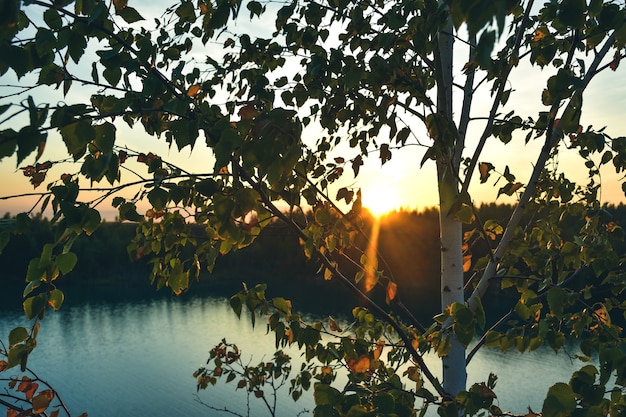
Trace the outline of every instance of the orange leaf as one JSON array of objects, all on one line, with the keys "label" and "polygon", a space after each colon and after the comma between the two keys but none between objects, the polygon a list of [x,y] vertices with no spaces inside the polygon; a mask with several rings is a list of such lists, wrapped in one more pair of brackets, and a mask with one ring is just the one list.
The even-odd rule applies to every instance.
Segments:
[{"label": "orange leaf", "polygon": [[512,184],[510,191],[512,193],[516,191],[522,187],[524,185],[520,182],[515,182],[517,183]]},{"label": "orange leaf", "polygon": [[228,165],[220,168],[219,173],[221,175],[228,175],[229,173]]},{"label": "orange leaf", "polygon": [[397,284],[394,282],[389,281],[387,285],[386,292],[386,301],[388,305],[392,300],[396,299],[397,291]]},{"label": "orange leaf", "polygon": [[407,368],[407,369],[404,373],[404,375],[408,376],[409,379],[415,382],[420,381],[421,379],[421,374],[417,366],[411,366]]},{"label": "orange leaf", "polygon": [[128,3],[128,0],[113,0],[113,2],[116,12],[118,12],[126,8]]},{"label": "orange leaf", "polygon": [[376,347],[373,353],[373,356],[374,360],[378,360],[379,359],[383,349],[385,345],[385,342],[383,341],[380,341],[376,342]]},{"label": "orange leaf", "polygon": [[371,363],[370,359],[367,355],[363,354],[357,359],[350,359],[347,364],[350,370],[356,373],[363,373],[367,371],[370,367],[370,363]]},{"label": "orange leaf", "polygon": [[246,384],[246,380],[243,379],[238,382],[237,386],[238,390],[239,388],[243,388],[245,387],[247,383]]},{"label": "orange leaf", "polygon": [[470,253],[471,254],[463,255],[463,272],[467,272],[470,270],[472,261],[472,254]]},{"label": "orange leaf", "polygon": [[332,317],[329,317],[329,326],[331,330],[331,331],[342,332],[342,330],[341,328]]},{"label": "orange leaf", "polygon": [[611,62],[609,66],[612,71],[616,71],[620,63],[621,59],[621,54],[619,50],[617,50],[614,56],[614,58],[612,62]]},{"label": "orange leaf", "polygon": [[0,372],[1,372],[8,368],[8,363],[6,361],[2,360],[0,362]]},{"label": "orange leaf", "polygon": [[31,399],[32,399],[39,386],[37,383],[31,383],[29,387],[25,392],[24,390],[25,397],[30,400]]},{"label": "orange leaf", "polygon": [[195,84],[191,86],[190,86],[187,92],[187,96],[190,97],[195,97],[201,89],[201,87],[199,84]]},{"label": "orange leaf", "polygon": [[18,412],[17,411],[12,409],[8,409],[7,412],[6,416],[9,417],[16,417],[18,416]]},{"label": "orange leaf", "polygon": [[537,42],[542,39],[546,36],[544,32],[537,30],[534,35],[533,40],[533,42]]}]

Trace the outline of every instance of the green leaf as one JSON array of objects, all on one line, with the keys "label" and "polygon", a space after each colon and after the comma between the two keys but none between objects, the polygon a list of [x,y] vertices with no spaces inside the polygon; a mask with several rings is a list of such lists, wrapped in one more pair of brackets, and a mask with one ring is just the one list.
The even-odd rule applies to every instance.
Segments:
[{"label": "green leaf", "polygon": [[107,66],[103,72],[103,75],[106,80],[111,86],[115,87],[119,82],[121,78],[122,73],[120,67],[115,65],[116,64],[109,64],[111,65]]},{"label": "green leaf", "polygon": [[28,356],[28,354],[32,349],[23,344],[18,344],[9,349],[7,356],[8,368],[14,367],[19,364],[25,363],[24,358]]},{"label": "green leaf", "polygon": [[9,343],[9,347],[11,347],[26,340],[29,336],[27,329],[23,327],[16,327],[10,331],[8,339]]},{"label": "green leaf", "polygon": [[256,207],[261,197],[256,190],[249,188],[244,188],[237,191],[235,195],[235,198],[242,212],[241,215],[245,214],[256,208]]},{"label": "green leaf", "polygon": [[391,394],[387,393],[382,393],[373,398],[372,402],[374,406],[377,410],[377,412],[381,413],[388,414],[393,412],[395,407],[395,399]]},{"label": "green leaf", "polygon": [[340,417],[340,415],[336,409],[330,405],[329,404],[326,404],[322,405],[317,405],[314,410],[313,415],[315,417]]},{"label": "green leaf", "polygon": [[149,192],[147,196],[149,201],[155,210],[160,211],[165,209],[169,199],[169,195],[168,191],[160,187],[156,187]]},{"label": "green leaf", "polygon": [[78,122],[70,124],[60,128],[61,135],[69,153],[73,156],[75,161],[81,158],[85,154],[87,146],[95,137],[95,131],[90,121],[83,120]]},{"label": "green leaf", "polygon": [[542,417],[568,417],[576,408],[576,398],[574,393],[570,386],[564,383],[557,383],[550,388],[543,404],[542,411]]},{"label": "green leaf", "polygon": [[168,285],[176,295],[179,295],[185,290],[189,287],[189,271],[184,271],[184,266],[182,262],[178,262],[172,269],[170,272],[168,280]]},{"label": "green leaf", "polygon": [[37,294],[39,295],[32,296],[26,299],[23,303],[23,309],[28,320],[30,320],[42,314],[47,304],[48,300],[48,296],[45,294]]},{"label": "green leaf", "polygon": [[26,278],[26,282],[40,281],[41,279],[45,278],[46,268],[40,266],[40,258],[35,258],[30,261],[27,269]]},{"label": "green leaf", "polygon": [[42,414],[46,411],[54,397],[53,395],[45,391],[41,391],[33,397],[31,401],[32,409],[34,414]]},{"label": "green leaf", "polygon": [[341,398],[341,394],[338,390],[334,388],[329,385],[321,383],[316,383],[314,387],[314,399],[316,405],[334,405],[338,403]]},{"label": "green leaf", "polygon": [[73,270],[78,260],[77,255],[71,252],[67,252],[69,253],[64,253],[57,256],[56,261],[58,266],[61,273],[66,274]]},{"label": "green leaf", "polygon": [[61,18],[58,12],[55,8],[48,8],[44,13],[43,17],[45,22],[50,28],[55,30],[59,30],[63,27],[63,23]]},{"label": "green leaf", "polygon": [[64,299],[64,294],[62,291],[58,289],[54,289],[49,293],[48,304],[49,305],[55,310],[53,311],[58,311],[63,303]]},{"label": "green leaf", "polygon": [[585,0],[563,0],[559,5],[558,16],[559,20],[566,26],[574,28],[582,28],[585,23],[585,18],[586,4]]},{"label": "green leaf", "polygon": [[185,120],[181,119],[170,122],[168,126],[174,137],[178,150],[181,150],[187,146],[193,148],[199,135],[199,131],[198,122],[194,120]]},{"label": "green leaf", "polygon": [[292,314],[291,313],[291,303],[290,301],[280,297],[276,298],[275,297],[272,301],[273,306],[282,313],[286,315]]},{"label": "green leaf", "polygon": [[126,202],[121,204],[119,208],[119,212],[120,220],[123,221],[125,220],[139,222],[137,221],[141,221],[145,218],[138,213],[135,204],[130,202]]},{"label": "green leaf", "polygon": [[563,316],[565,306],[567,302],[568,294],[566,290],[562,288],[558,287],[554,287],[547,291],[547,296],[548,304],[552,313],[559,319]]},{"label": "green leaf", "polygon": [[19,79],[22,77],[32,69],[32,60],[29,52],[23,48],[10,45],[2,45],[0,48],[0,54],[2,57],[2,63],[8,65],[12,69],[13,69]]},{"label": "green leaf", "polygon": [[80,224],[81,228],[88,236],[92,234],[99,226],[102,220],[99,212],[92,208],[88,207],[84,207],[81,213],[82,216]]},{"label": "green leaf", "polygon": [[116,129],[114,125],[108,122],[98,125],[93,125],[94,133],[94,142],[100,151],[106,154],[112,153],[114,144],[115,143]]},{"label": "green leaf", "polygon": [[137,10],[131,7],[126,7],[122,9],[117,11],[117,15],[121,17],[128,23],[134,23],[138,21],[145,20],[138,12]]},{"label": "green leaf", "polygon": [[195,184],[196,191],[206,197],[212,197],[219,189],[217,182],[213,179],[209,178],[200,181]]},{"label": "green leaf", "polygon": [[35,280],[28,283],[23,292],[23,296],[24,298],[28,296],[32,291],[40,286],[42,282],[41,280]]},{"label": "green leaf", "polygon": [[467,327],[463,326],[456,322],[453,327],[454,333],[458,340],[462,345],[467,347],[472,340],[475,332],[473,327]]},{"label": "green leaf", "polygon": [[241,294],[236,294],[230,298],[230,305],[233,310],[239,319],[241,316],[242,309],[243,303],[243,299],[242,301],[243,295]]},{"label": "green leaf", "polygon": [[62,68],[55,64],[51,63],[40,70],[38,81],[39,84],[59,86],[65,79],[65,72]]}]

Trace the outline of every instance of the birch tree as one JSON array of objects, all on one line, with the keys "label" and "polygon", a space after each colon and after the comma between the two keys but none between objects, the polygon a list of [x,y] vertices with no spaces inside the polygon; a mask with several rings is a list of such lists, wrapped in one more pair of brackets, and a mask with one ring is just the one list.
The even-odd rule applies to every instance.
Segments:
[{"label": "birch tree", "polygon": [[[585,365],[569,380],[552,387],[541,405],[543,416],[623,414],[626,355],[622,329],[613,322],[624,310],[623,254],[614,249],[624,233],[600,205],[600,168],[606,166],[621,174],[626,166],[626,139],[594,128],[583,112],[583,100],[597,75],[611,72],[616,84],[626,39],[624,3],[599,0],[565,0],[536,4],[532,0],[404,1],[336,0],[279,2],[208,0],[174,2],[161,14],[125,1],[7,1],[2,3],[0,73],[15,89],[3,95],[0,157],[14,159],[36,189],[37,206],[19,217],[14,232],[19,233],[35,210],[51,208],[57,236],[28,267],[23,308],[33,327],[14,329],[2,368],[25,365],[45,310],[60,308],[64,295],[55,280],[76,265],[71,246],[78,235],[92,233],[101,221],[100,208],[111,201],[122,221],[138,221],[137,235],[128,248],[132,257],[152,257],[151,282],[180,294],[221,255],[248,245],[273,218],[284,222],[298,234],[305,254],[320,264],[320,274],[332,285],[345,285],[362,299],[366,308],[355,308],[355,333],[346,335],[333,320],[306,324],[285,299],[266,300],[263,287],[244,290],[230,300],[237,315],[266,316],[278,348],[297,343],[308,363],[292,381],[294,399],[313,386],[317,416],[412,415],[435,404],[441,416],[472,415],[484,410],[502,416],[495,402],[495,377],[467,388],[466,366],[477,349],[487,347],[526,352],[546,344],[558,352],[568,340],[579,343],[582,358],[598,357],[599,366]],[[426,327],[401,302],[402,292],[381,258],[358,245],[363,235],[359,172],[369,158],[384,163],[416,146],[423,150],[415,162],[426,174],[434,168],[439,192],[441,263],[441,313]],[[508,195],[517,205],[509,220],[478,219],[473,195],[477,182],[495,184],[493,199]],[[531,173],[513,173],[504,161],[484,159],[493,143],[524,144]],[[518,290],[510,311],[487,329],[483,301],[489,287]],[[150,150],[158,139],[180,150],[206,153],[204,170],[176,165]],[[576,152],[589,170],[582,183],[573,181],[558,163],[560,156]],[[515,74],[532,71],[545,83],[542,93],[527,97]],[[47,143],[59,135],[71,160],[47,160]],[[339,267],[339,259],[361,250],[358,273],[349,277]],[[216,370],[207,366],[196,373],[200,389],[218,381]],[[146,133],[141,149],[129,149],[122,132]],[[422,356],[432,351],[442,358],[442,373],[427,368]],[[480,242],[489,248],[487,257],[472,257],[472,247]],[[386,305],[376,304],[369,295],[378,288],[386,293]],[[337,372],[347,372],[349,385],[333,387]],[[263,378],[243,383],[262,396]],[[222,365],[226,349],[211,352],[214,366]],[[530,114],[518,109],[526,102],[534,103]]]}]

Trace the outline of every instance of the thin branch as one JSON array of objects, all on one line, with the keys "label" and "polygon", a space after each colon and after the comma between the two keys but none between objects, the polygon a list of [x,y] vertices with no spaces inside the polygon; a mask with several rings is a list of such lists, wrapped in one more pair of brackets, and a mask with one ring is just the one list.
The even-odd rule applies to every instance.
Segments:
[{"label": "thin branch", "polygon": [[[398,322],[394,319],[381,307],[365,294],[334,266],[332,262],[320,251],[316,247],[316,254],[318,258],[326,268],[330,270],[333,275],[339,279],[341,283],[357,296],[369,307],[385,321],[392,326],[404,343],[406,348],[411,355],[413,359],[419,366],[422,372],[440,395],[445,397],[445,393],[440,384],[427,366],[422,357],[413,346],[411,341]],[[242,167],[238,167],[241,177],[253,187],[259,194],[263,202],[275,215],[292,228],[298,237],[306,241],[309,239],[299,226],[291,219],[278,209],[274,203],[269,199],[262,186],[258,183],[243,170]]]},{"label": "thin branch", "polygon": [[[465,144],[467,130],[470,119],[470,113],[474,96],[473,92],[476,70],[473,68],[468,70],[466,81],[463,87],[463,100],[458,132],[459,130],[459,139],[455,147],[455,155],[461,155],[463,151]],[[476,41],[476,33],[471,33],[469,42],[470,48],[468,61],[471,62],[474,58],[474,48]]]},{"label": "thin branch", "polygon": [[[487,290],[490,279],[495,275],[496,269],[514,235],[515,231],[521,220],[526,205],[535,191],[541,174],[550,155],[552,149],[557,142],[562,132],[562,122],[554,123],[555,114],[551,114],[551,121],[549,121],[545,143],[538,157],[527,185],[511,217],[499,244],[493,256],[489,261],[478,284],[474,290],[468,302],[469,307],[474,311],[477,306],[476,298],[481,298]],[[602,60],[611,48],[615,41],[615,32],[609,38],[595,57],[592,63],[579,88],[581,94],[589,84]],[[567,111],[573,106],[571,98],[564,112]],[[552,113],[555,113],[559,103],[554,103]],[[572,53],[569,60],[571,62]]]},{"label": "thin branch", "polygon": [[491,131],[502,97],[509,76],[512,69],[517,63],[519,51],[523,37],[525,26],[531,11],[533,0],[530,0],[527,5],[517,33],[515,43],[512,49],[508,64],[503,71],[503,73],[499,78],[499,87],[497,92],[494,97],[492,107],[489,114],[489,118],[477,145],[469,165],[466,172],[466,176],[462,184],[461,195],[467,194],[472,176],[478,162],[479,157],[489,136],[491,135]]}]

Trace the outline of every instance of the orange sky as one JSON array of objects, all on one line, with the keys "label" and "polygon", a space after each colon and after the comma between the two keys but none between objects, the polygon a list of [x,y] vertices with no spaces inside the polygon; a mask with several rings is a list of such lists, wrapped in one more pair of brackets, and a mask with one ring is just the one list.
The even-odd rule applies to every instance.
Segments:
[{"label": "orange sky", "polygon": [[[422,146],[409,146],[394,153],[391,160],[382,166],[373,152],[356,180],[352,178],[350,166],[346,166],[345,179],[328,192],[333,197],[340,186],[348,185],[362,188],[364,201],[383,201],[396,208],[417,209],[437,205],[437,194],[434,161],[427,161],[423,168],[418,167],[426,149]],[[597,128],[607,126],[606,133],[613,136],[625,135],[622,119],[623,110],[626,106],[626,83],[621,82],[625,69],[623,65],[616,72],[606,71],[593,80],[586,93],[581,124],[585,127],[590,124]],[[210,152],[201,142],[191,152],[188,147],[181,152],[169,148],[163,139],[159,140],[118,124],[119,132],[117,144],[125,144],[138,151],[151,152],[195,172],[210,172],[212,167]],[[524,145],[524,134],[519,134],[506,147],[495,138],[490,138],[480,161],[491,162],[500,173],[508,166],[519,182],[526,182],[542,144],[540,138]],[[522,116],[537,117],[537,112],[547,110],[541,103],[541,92],[545,85],[545,80],[556,71],[553,67],[543,72],[523,64],[513,70],[509,83],[513,91],[503,114],[514,108]],[[0,196],[14,195],[33,191],[32,187],[16,166],[14,157],[0,161]],[[503,180],[494,186],[496,175],[481,185],[475,174],[470,192],[476,203],[495,201],[505,203],[515,203],[515,197],[501,196],[496,200],[498,188],[504,185]],[[619,178],[610,164],[602,170],[602,187],[601,201],[615,203],[626,202]],[[562,150],[558,167],[570,179],[585,182],[587,170],[582,159],[572,150]],[[51,98],[42,90],[37,90],[36,97],[54,103],[61,101],[69,103],[87,100],[87,87],[76,86],[64,100],[59,91]],[[66,157],[64,145],[55,132],[51,137],[41,161],[58,159]],[[0,200],[0,213],[27,210],[33,203],[33,197],[10,200]],[[485,115],[492,102],[488,94],[479,93],[476,98],[472,117]],[[482,126],[476,121],[476,126],[470,125],[465,155],[470,157]],[[10,72],[1,77],[1,84],[26,84],[35,82],[35,77],[26,77],[18,82]],[[72,165],[51,169],[48,180],[57,179],[63,172],[75,172],[80,169],[78,165]],[[356,151],[345,146],[336,150],[331,156],[341,156],[348,160],[356,156]],[[415,133],[423,144],[431,143],[418,122]],[[462,68],[464,61],[463,45],[457,42],[457,49],[462,56],[456,58],[457,68]],[[114,217],[114,211],[109,205],[99,207],[109,219]],[[122,181],[132,181],[138,178],[131,173],[123,170]],[[454,80],[462,85],[465,76],[457,72]],[[460,97],[455,96],[455,108],[460,112]],[[0,104],[10,103],[15,97],[0,100]],[[33,163],[33,157],[29,157],[22,165]],[[85,187],[89,184],[81,178],[81,186]],[[44,184],[34,191],[46,190]],[[311,138],[315,138],[315,132],[308,132]],[[245,24],[238,29],[248,30]],[[10,127],[5,123],[2,128]]]}]

